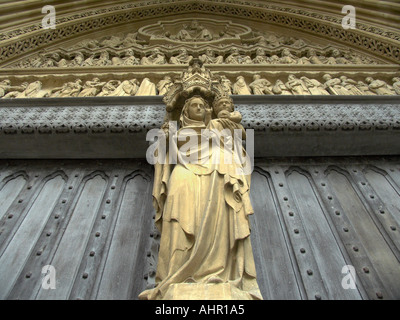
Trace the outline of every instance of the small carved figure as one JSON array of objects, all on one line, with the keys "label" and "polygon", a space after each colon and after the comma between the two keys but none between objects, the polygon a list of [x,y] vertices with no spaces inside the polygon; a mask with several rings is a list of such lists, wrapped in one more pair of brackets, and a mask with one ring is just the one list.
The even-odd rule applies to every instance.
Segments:
[{"label": "small carved figure", "polygon": [[200,41],[209,41],[213,40],[213,36],[211,32],[206,28],[204,26],[200,25],[198,28],[199,30],[199,34],[195,37],[198,39],[200,39]]},{"label": "small carved figure", "polygon": [[256,55],[254,59],[251,61],[255,64],[265,64],[269,62],[264,50],[262,48],[258,48],[256,51]]},{"label": "small carved figure", "polygon": [[139,88],[139,81],[136,79],[132,79],[130,80],[126,80],[121,83],[110,95],[111,96],[134,96],[137,92]]},{"label": "small carved figure", "polygon": [[362,81],[358,81],[356,87],[361,91],[363,95],[376,95],[376,93],[372,92],[369,88],[368,84],[367,84]]},{"label": "small carved figure", "polygon": [[82,82],[79,78],[74,82],[69,82],[65,83],[62,87],[54,88],[50,91],[49,95],[52,97],[77,97],[81,91],[83,87],[82,86]]},{"label": "small carved figure", "polygon": [[314,95],[329,95],[329,93],[319,81],[315,79],[310,79],[304,76],[300,78],[308,89],[311,94]]},{"label": "small carved figure", "polygon": [[110,59],[110,56],[108,52],[104,50],[100,53],[100,57],[98,59],[94,59],[93,61],[93,65],[96,66],[104,66],[111,65],[112,63]]},{"label": "small carved figure", "polygon": [[189,64],[190,62],[193,58],[193,56],[188,54],[187,50],[184,48],[183,48],[179,50],[179,54],[176,56],[172,56],[170,59],[170,63],[173,64]]},{"label": "small carved figure", "polygon": [[220,78],[220,82],[224,91],[228,96],[232,94],[232,84],[230,80],[224,75],[223,74]]},{"label": "small carved figure", "polygon": [[285,84],[281,81],[283,80],[278,79],[275,84],[272,90],[274,94],[281,95],[292,95],[291,91],[289,91]]},{"label": "small carved figure", "polygon": [[21,86],[22,92],[18,91],[14,91],[10,92],[3,97],[6,98],[40,98],[44,97],[49,93],[44,90],[42,90],[42,82],[40,81],[35,81],[33,82],[28,84],[24,82]]},{"label": "small carved figure", "polygon": [[367,77],[365,80],[368,85],[370,90],[378,95],[393,95],[394,93],[394,91],[385,81],[381,80],[375,80],[371,77]]},{"label": "small carved figure", "polygon": [[173,84],[172,78],[169,76],[165,76],[163,79],[158,82],[156,88],[157,86],[158,94],[160,95],[164,95]]},{"label": "small carved figure", "polygon": [[28,82],[23,82],[20,86],[14,87],[13,91],[10,90],[7,94],[5,94],[3,98],[6,99],[12,98],[16,98],[23,97],[22,93],[25,91],[29,84]]},{"label": "small carved figure", "polygon": [[13,92],[21,92],[25,90],[26,88],[26,86],[11,86],[11,81],[8,79],[6,79],[0,82],[0,98],[5,97],[8,93]]},{"label": "small carved figure", "polygon": [[206,53],[200,56],[200,60],[205,64],[222,64],[223,62],[223,56],[216,56],[213,50],[211,49],[206,49]]},{"label": "small carved figure", "polygon": [[96,96],[111,96],[113,93],[121,83],[121,81],[117,80],[110,80],[103,86],[101,92]]},{"label": "small carved figure", "polygon": [[155,84],[151,82],[149,78],[144,78],[136,94],[136,96],[152,96],[156,95],[156,88]]},{"label": "small carved figure", "polygon": [[184,24],[182,28],[177,34],[177,39],[183,41],[191,40],[192,38],[192,37],[188,30],[188,25],[186,24]]},{"label": "small carved figure", "polygon": [[125,66],[134,65],[138,65],[140,64],[140,60],[136,57],[134,52],[133,49],[128,49],[125,53],[123,57],[113,57],[112,60],[112,64],[115,65],[127,65]]},{"label": "small carved figure", "polygon": [[82,66],[83,65],[85,61],[85,57],[84,57],[83,53],[79,52],[77,52],[74,57],[69,66],[74,67]]},{"label": "small carved figure", "polygon": [[395,77],[392,79],[393,83],[393,89],[397,95],[400,95],[400,77]]},{"label": "small carved figure", "polygon": [[233,94],[242,95],[249,95],[251,94],[250,89],[246,83],[246,82],[243,76],[238,76],[236,80],[238,80],[234,83],[233,88]]},{"label": "small carved figure", "polygon": [[230,51],[230,55],[225,59],[225,63],[230,64],[251,64],[252,62],[251,58],[249,56],[241,55],[236,47],[233,47]]},{"label": "small carved figure", "polygon": [[296,64],[298,59],[298,58],[293,55],[290,51],[290,50],[286,48],[284,49],[283,49],[281,53],[281,57],[279,61],[280,63],[285,64]]},{"label": "small carved figure", "polygon": [[299,60],[299,64],[321,64],[324,62],[320,59],[324,57],[319,57],[317,54],[315,49],[311,48],[310,47],[307,51],[307,56],[305,57],[301,57]]},{"label": "small carved figure", "polygon": [[346,77],[347,76],[342,76],[340,77],[341,83],[341,85],[345,88],[353,95],[363,95],[363,92],[358,88],[357,87],[357,82],[353,80]]},{"label": "small carved figure", "polygon": [[100,82],[100,79],[96,77],[91,81],[86,81],[83,87],[83,89],[78,95],[78,97],[92,97],[97,95],[105,84],[107,83],[105,82]]},{"label": "small carved figure", "polygon": [[260,77],[262,76],[258,75],[254,75],[253,77],[253,81],[249,86],[251,89],[253,94],[258,95],[262,95],[264,94],[271,95],[273,94],[271,86],[271,83],[266,79]]},{"label": "small carved figure", "polygon": [[288,82],[285,84],[288,89],[295,95],[310,95],[310,92],[307,87],[302,80],[297,78],[295,75],[292,74],[288,76]]},{"label": "small carved figure", "polygon": [[350,93],[346,88],[342,86],[341,81],[340,79],[336,78],[331,78],[333,77],[329,74],[325,74],[323,77],[324,82],[325,80],[324,87],[330,94],[335,95],[350,95]]},{"label": "small carved figure", "polygon": [[151,55],[147,57],[143,57],[141,60],[141,64],[144,65],[159,65],[166,64],[167,62],[167,61],[164,54],[159,49],[155,48],[151,54]]},{"label": "small carved figure", "polygon": [[333,49],[330,57],[326,58],[325,63],[328,64],[348,64],[351,62],[346,59],[347,58],[342,57],[341,52],[337,49]]},{"label": "small carved figure", "polygon": [[108,38],[107,38],[100,42],[100,43],[102,46],[117,47],[121,45],[123,41],[124,40],[120,37],[116,36],[112,36]]}]

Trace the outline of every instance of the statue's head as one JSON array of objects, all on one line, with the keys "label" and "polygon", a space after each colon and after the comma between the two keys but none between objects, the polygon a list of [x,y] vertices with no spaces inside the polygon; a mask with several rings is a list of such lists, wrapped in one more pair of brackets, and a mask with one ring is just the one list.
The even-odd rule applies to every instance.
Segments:
[{"label": "statue's head", "polygon": [[365,79],[366,83],[370,84],[371,82],[372,84],[373,78],[372,77],[368,77]]},{"label": "statue's head", "polygon": [[264,49],[260,48],[259,47],[256,51],[256,55],[258,56],[262,56],[266,54],[265,53]]},{"label": "statue's head", "polygon": [[323,76],[323,80],[327,81],[332,79],[331,75],[330,74],[326,74]]},{"label": "statue's head", "polygon": [[204,121],[206,110],[209,106],[206,100],[205,100],[200,96],[196,95],[192,97],[188,99],[187,99],[182,110],[182,113],[186,118],[197,121]]},{"label": "statue's head", "polygon": [[222,97],[217,97],[213,104],[213,108],[215,115],[218,115],[220,112],[225,110],[229,112],[233,112],[234,111],[234,107],[233,100],[228,96],[220,96]]}]

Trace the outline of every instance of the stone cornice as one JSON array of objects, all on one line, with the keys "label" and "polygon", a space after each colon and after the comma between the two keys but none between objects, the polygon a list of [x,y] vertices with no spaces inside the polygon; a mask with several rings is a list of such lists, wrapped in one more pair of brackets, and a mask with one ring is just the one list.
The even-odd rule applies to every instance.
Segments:
[{"label": "stone cornice", "polygon": [[[159,128],[163,122],[165,111],[161,97],[116,97],[32,99],[0,100],[0,158],[144,158],[148,145],[145,134],[151,129]],[[322,156],[398,154],[400,149],[400,101],[399,97],[321,96],[233,96],[235,104],[244,117],[242,123],[246,129],[255,129],[255,156]]]}]

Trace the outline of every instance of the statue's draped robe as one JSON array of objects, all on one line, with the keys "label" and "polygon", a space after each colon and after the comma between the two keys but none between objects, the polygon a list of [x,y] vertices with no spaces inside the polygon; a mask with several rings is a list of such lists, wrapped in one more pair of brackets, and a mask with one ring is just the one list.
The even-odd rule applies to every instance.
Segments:
[{"label": "statue's draped robe", "polygon": [[[184,163],[182,153],[178,153],[178,163],[171,172],[171,166],[167,164],[156,164],[153,194],[156,211],[156,224],[161,232],[161,239],[156,278],[156,287],[141,294],[141,298],[154,299],[162,299],[171,285],[181,283],[228,283],[240,290],[250,299],[262,299],[256,280],[256,273],[250,238],[250,229],[248,216],[253,213],[249,196],[250,174],[244,176],[241,164],[236,164],[234,157],[231,164],[224,164],[223,158],[219,164],[210,164],[212,153],[223,153],[224,145],[222,138],[217,136],[216,139],[222,139],[220,147],[210,148],[210,152],[203,152],[200,160],[204,165]],[[202,129],[205,129],[204,123],[191,120],[183,116],[179,133],[186,128],[194,129],[198,138]],[[228,120],[211,120],[207,128],[221,130],[228,125],[229,129],[237,129],[238,125]],[[196,145],[197,152],[202,146]],[[240,143],[240,152],[244,151]]]}]

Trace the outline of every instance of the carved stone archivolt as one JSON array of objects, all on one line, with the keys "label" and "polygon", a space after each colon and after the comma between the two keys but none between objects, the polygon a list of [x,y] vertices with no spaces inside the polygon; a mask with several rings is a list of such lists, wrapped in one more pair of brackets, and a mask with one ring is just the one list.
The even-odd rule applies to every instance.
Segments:
[{"label": "carved stone archivolt", "polygon": [[127,66],[146,65],[188,64],[193,57],[197,57],[207,64],[254,64],[273,65],[277,64],[318,65],[383,64],[383,61],[367,55],[358,53],[351,49],[332,47],[329,43],[315,45],[309,40],[273,32],[260,32],[249,27],[222,20],[200,19],[191,20],[187,19],[180,19],[167,22],[162,22],[142,28],[133,32],[116,34],[98,39],[83,40],[69,48],[65,48],[41,52],[27,59],[22,60],[9,66],[13,68],[52,68],[85,67]]},{"label": "carved stone archivolt", "polygon": [[[0,60],[5,61],[25,53],[42,48],[55,40],[69,40],[75,38],[81,34],[122,23],[126,24],[139,21],[143,18],[157,18],[172,12],[178,16],[185,13],[195,12],[206,14],[220,14],[237,18],[262,22],[269,21],[278,26],[306,32],[347,45],[348,44],[366,50],[371,50],[382,56],[397,62],[400,56],[399,44],[400,34],[394,30],[371,24],[361,20],[357,20],[357,28],[353,30],[343,30],[341,24],[343,18],[339,15],[328,14],[320,11],[310,10],[272,3],[237,0],[199,1],[176,0],[170,1],[152,0],[131,3],[114,5],[105,5],[103,7],[57,16],[57,29],[42,31],[40,21],[31,22],[17,29],[5,30],[0,34],[0,41],[5,43],[0,48]],[[210,39],[210,34],[206,33],[205,37]]]}]

